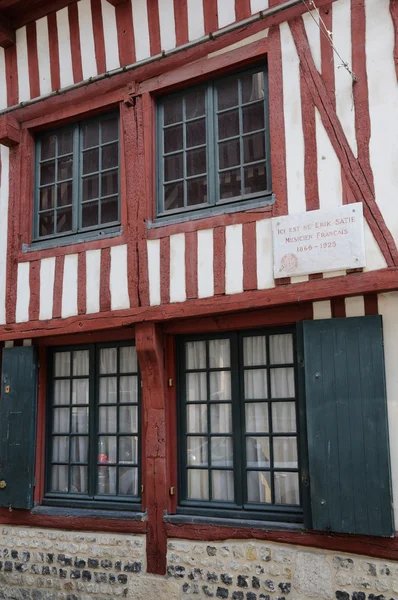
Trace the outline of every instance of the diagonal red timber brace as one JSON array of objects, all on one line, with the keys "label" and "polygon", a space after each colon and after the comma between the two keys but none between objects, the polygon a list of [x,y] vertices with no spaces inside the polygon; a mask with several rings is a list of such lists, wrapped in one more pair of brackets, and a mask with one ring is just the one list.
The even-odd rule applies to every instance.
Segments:
[{"label": "diagonal red timber brace", "polygon": [[368,181],[360,162],[354,155],[346,137],[335,109],[330,99],[324,82],[315,65],[302,19],[298,18],[290,22],[290,27],[299,57],[301,70],[315,106],[319,112],[324,126],[338,158],[356,202],[363,202],[364,212],[365,217],[374,236],[379,245],[388,266],[398,266],[398,251],[394,240],[385,222],[375,198],[372,183]]},{"label": "diagonal red timber brace", "polygon": [[390,0],[390,11],[393,23],[394,29],[394,60],[396,73],[398,79],[398,0]]}]

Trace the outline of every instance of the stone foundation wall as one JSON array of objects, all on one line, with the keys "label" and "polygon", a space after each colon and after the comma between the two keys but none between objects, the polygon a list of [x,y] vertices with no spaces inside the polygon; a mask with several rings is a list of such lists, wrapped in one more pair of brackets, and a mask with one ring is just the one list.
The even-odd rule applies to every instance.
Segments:
[{"label": "stone foundation wall", "polygon": [[180,598],[186,600],[192,599],[223,598],[234,600],[398,600],[398,562],[389,562],[363,557],[263,542],[247,542],[231,541],[216,543],[190,542],[172,539],[168,543],[168,577],[178,581],[180,586]]}]

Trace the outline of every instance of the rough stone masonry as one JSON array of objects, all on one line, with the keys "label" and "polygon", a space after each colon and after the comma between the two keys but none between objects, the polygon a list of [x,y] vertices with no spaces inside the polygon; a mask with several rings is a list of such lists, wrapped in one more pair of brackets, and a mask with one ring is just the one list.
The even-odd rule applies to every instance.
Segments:
[{"label": "rough stone masonry", "polygon": [[168,542],[168,559],[167,574],[164,578],[146,574],[146,544],[144,535],[67,532],[57,530],[4,526],[0,531],[0,599],[15,600],[114,600],[125,598],[133,600],[193,600],[225,598],[234,600],[398,600],[398,562],[390,562],[364,557],[264,542],[243,542],[232,540],[217,543],[195,542],[172,539]]}]

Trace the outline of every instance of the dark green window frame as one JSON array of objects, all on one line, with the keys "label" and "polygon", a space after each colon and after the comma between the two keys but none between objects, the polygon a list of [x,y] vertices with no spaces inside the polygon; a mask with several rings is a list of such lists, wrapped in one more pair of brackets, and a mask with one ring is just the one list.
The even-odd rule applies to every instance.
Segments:
[{"label": "dark green window frame", "polygon": [[[302,384],[297,357],[297,339],[295,327],[238,331],[230,333],[189,336],[181,336],[177,342],[178,376],[178,445],[179,467],[179,503],[177,509],[178,514],[279,522],[302,524],[309,509],[308,488],[302,483],[308,470],[308,454],[306,444],[306,427],[305,408],[299,398],[302,394]],[[282,366],[294,367],[295,398],[279,398],[271,401],[269,369],[278,365],[267,364],[268,382],[268,416],[270,426],[269,437],[274,437],[271,412],[273,403],[286,400],[295,403],[296,417],[296,430],[298,467],[293,471],[298,473],[299,505],[289,505],[247,502],[247,486],[245,472],[253,469],[246,466],[246,449],[245,438],[248,434],[245,430],[245,405],[249,400],[244,399],[243,343],[244,337],[267,336],[267,354],[269,358],[269,335],[291,334],[293,338],[293,362]],[[188,499],[188,455],[187,406],[194,404],[186,401],[186,387],[185,378],[187,374],[185,348],[187,342],[205,341],[207,346],[207,362],[204,370],[207,374],[218,369],[209,369],[208,356],[208,341],[229,338],[231,354],[231,380],[234,490],[235,502]],[[208,401],[208,430],[206,435],[210,440],[210,401]],[[270,471],[290,471],[286,468],[274,468],[271,455]],[[210,398],[208,378],[207,380],[208,398]],[[272,499],[274,502],[274,488],[272,483]],[[209,473],[211,473],[211,459],[209,459]],[[209,474],[209,488],[212,482]]]},{"label": "dark green window frame", "polygon": [[[50,349],[48,355],[47,416],[46,438],[47,450],[46,454],[47,458],[45,481],[45,494],[42,505],[78,508],[86,508],[137,511],[141,511],[141,489],[142,483],[141,464],[142,460],[141,441],[141,380],[138,363],[136,372],[120,373],[120,348],[135,346],[135,341],[126,341],[56,347]],[[65,352],[71,352],[70,377],[65,377],[71,381],[80,377],[73,375],[72,358],[74,352],[89,350],[89,392],[88,459],[87,463],[78,463],[88,467],[88,493],[56,492],[51,490],[51,471],[53,465],[62,464],[72,465],[77,463],[71,462],[71,446],[69,442],[68,461],[52,461],[52,443],[54,435],[58,435],[71,437],[76,434],[72,432],[70,426],[68,433],[53,433],[54,385],[54,363],[56,353]],[[137,495],[99,494],[97,486],[98,482],[97,477],[98,468],[108,468],[100,459],[98,440],[101,435],[99,428],[99,378],[110,376],[117,377],[117,398],[115,403],[102,404],[103,408],[116,406],[118,430],[114,433],[101,433],[117,438],[116,448],[117,456],[116,468],[118,475],[121,468],[132,467],[137,468]],[[137,447],[137,458],[136,462],[130,461],[128,465],[119,462],[119,438],[129,434],[120,431],[119,414],[118,407],[136,405],[131,403],[119,404],[120,390],[119,382],[121,377],[130,375],[137,377],[137,431],[130,434],[138,438]],[[100,375],[100,355],[101,349],[117,348],[117,369],[116,374]],[[73,404],[71,397],[69,408],[88,405]],[[68,481],[70,486],[71,476],[68,472]],[[70,385],[70,394],[72,394],[72,385]],[[69,424],[73,416],[70,414]]]},{"label": "dark green window frame", "polygon": [[[193,217],[198,219],[201,215],[216,214],[256,206],[260,203],[273,203],[271,174],[268,93],[268,73],[267,64],[255,67],[237,72],[232,75],[215,78],[202,85],[191,87],[163,97],[158,100],[157,107],[157,216],[159,223],[166,220],[170,221]],[[219,145],[233,138],[218,139],[218,115],[229,110],[217,110],[217,85],[223,82],[227,83],[238,78],[239,94],[239,130],[241,185],[241,194],[225,199],[220,199],[219,173],[233,170],[233,167],[219,169],[218,161]],[[204,90],[206,98],[206,141],[205,145],[191,146],[189,150],[201,148],[205,146],[207,150],[207,202],[195,205],[187,206],[187,181],[193,180],[196,176],[188,177],[187,172],[187,165],[186,124],[201,118],[186,119],[185,97],[197,90]],[[184,155],[184,174],[182,179],[184,187],[184,207],[165,211],[164,194],[165,181],[164,174],[164,155],[170,156],[179,152],[164,153],[164,130],[177,124],[181,124],[183,128],[184,144],[182,151]],[[243,102],[241,77],[254,74],[260,72],[264,73],[264,128],[260,131],[251,131],[244,133],[242,128],[243,112],[245,107],[256,104],[258,100],[251,102]],[[266,189],[253,193],[244,194],[244,181],[243,172],[246,167],[255,166],[260,163],[266,165]],[[243,138],[258,133],[264,133],[265,158],[251,163],[246,163],[243,157]],[[167,100],[180,97],[183,99],[183,116],[180,123],[173,123],[169,126],[164,124],[164,105]]]},{"label": "dark green window frame", "polygon": [[[46,131],[37,135],[35,141],[35,169],[33,242],[38,243],[56,239],[71,238],[71,242],[82,237],[91,237],[97,232],[111,233],[116,231],[121,222],[120,197],[120,120],[118,111],[111,111],[92,118],[85,119],[63,127]],[[102,128],[99,126],[99,143],[83,149],[83,126],[97,123],[100,125],[111,118],[117,118],[118,134],[117,140],[105,142],[101,139]],[[54,208],[40,210],[40,190],[47,187],[51,187],[51,184],[41,183],[40,176],[41,165],[55,160],[54,197]],[[99,150],[99,161],[98,170],[85,175],[83,171],[83,153],[95,149]],[[117,218],[101,224],[101,213],[102,203],[108,199],[117,198],[118,205],[117,210]],[[112,193],[108,196],[102,196],[102,175],[117,170],[118,189],[116,193]],[[109,168],[103,168],[101,161],[103,148],[117,142],[118,164]],[[98,203],[98,224],[90,226],[83,226],[82,217],[83,206],[92,204],[96,199]],[[98,197],[83,200],[83,179],[98,175]],[[58,179],[58,159],[72,155],[73,162],[72,173],[70,177],[63,179]],[[52,211],[54,216],[53,234],[41,235],[39,230],[40,214],[48,213]],[[70,206],[72,207],[71,227],[67,231],[57,232],[57,215]],[[58,185],[68,183],[72,184],[72,197],[70,205],[58,206]],[[42,141],[52,135],[57,138],[55,156],[42,160]],[[73,150],[64,154],[58,152],[59,144],[57,136],[71,131],[73,138]]]}]

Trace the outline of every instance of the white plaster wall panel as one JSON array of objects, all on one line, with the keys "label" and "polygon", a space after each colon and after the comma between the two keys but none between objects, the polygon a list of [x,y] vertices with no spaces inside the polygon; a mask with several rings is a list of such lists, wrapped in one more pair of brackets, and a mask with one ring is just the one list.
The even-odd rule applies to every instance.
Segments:
[{"label": "white plaster wall panel", "polygon": [[271,223],[271,219],[264,219],[256,222],[256,255],[257,281],[258,289],[268,289],[276,286],[273,276],[273,244]]},{"label": "white plaster wall panel", "polygon": [[7,279],[6,275],[7,259],[8,225],[9,182],[9,150],[7,147],[0,145],[0,324],[6,323],[6,295],[7,287],[6,283]]},{"label": "white plaster wall panel", "polygon": [[[357,156],[357,148],[355,124],[355,111],[353,97],[353,81],[351,76],[348,72],[342,65],[342,61],[335,55],[334,60],[336,111],[344,131],[353,153]],[[350,68],[352,64],[351,12],[351,0],[340,1],[334,3],[332,8],[333,22],[333,41],[344,61],[348,62]]]},{"label": "white plaster wall panel", "polygon": [[365,315],[365,311],[364,296],[357,296],[345,298],[345,305],[346,317],[357,317]]},{"label": "white plaster wall panel", "polygon": [[204,15],[203,4],[202,0],[187,0],[188,22],[188,36],[189,40],[193,40],[199,38],[203,36],[205,32],[204,21]]},{"label": "white plaster wall panel", "polygon": [[346,275],[346,271],[344,270],[340,270],[336,271],[332,271],[326,272],[323,274],[323,278],[325,279],[337,277]]},{"label": "white plaster wall panel", "polygon": [[220,29],[235,21],[236,17],[235,16],[235,0],[217,0],[218,18],[218,26]]},{"label": "white plaster wall panel", "polygon": [[269,1],[267,0],[251,0],[251,13],[254,14],[262,10],[263,10],[267,9],[269,5]]},{"label": "white plaster wall panel", "polygon": [[373,171],[376,195],[376,200],[396,242],[398,241],[398,213],[395,200],[398,183],[397,152],[398,126],[398,104],[397,81],[394,62],[394,30],[389,8],[389,0],[366,0],[366,51],[369,97],[369,105],[371,122],[370,158]]},{"label": "white plaster wall panel", "polygon": [[380,294],[378,297],[379,314],[383,316],[383,330],[387,394],[388,416],[390,436],[389,436],[391,464],[393,502],[395,518],[395,529],[397,530],[398,524],[398,437],[395,433],[398,420],[398,371],[397,366],[398,344],[398,292]]},{"label": "white plaster wall panel", "polygon": [[61,314],[62,318],[73,316],[78,314],[78,306],[77,302],[78,298],[78,255],[76,254],[66,255],[64,261],[64,270],[62,292],[62,305]]},{"label": "white plaster wall panel", "polygon": [[39,316],[39,320],[48,320],[52,319],[53,309],[54,292],[55,268],[56,261],[55,257],[41,259],[40,268],[40,293]]},{"label": "white plaster wall panel", "polygon": [[175,23],[174,4],[174,0],[163,0],[159,3],[159,7],[160,15],[159,13],[160,28],[161,46],[163,50],[168,50],[176,47],[176,34]]},{"label": "white plaster wall panel", "polygon": [[133,23],[135,42],[136,60],[138,61],[146,58],[150,56],[150,45],[149,30],[147,6],[147,0],[132,0]]},{"label": "white plaster wall panel", "polygon": [[289,214],[304,212],[306,208],[305,196],[304,159],[304,136],[302,122],[300,87],[299,59],[288,23],[284,23],[280,26],[282,54],[283,88],[286,149],[286,168],[287,176],[288,208]]},{"label": "white plaster wall panel", "polygon": [[97,68],[95,52],[95,48],[92,16],[90,0],[80,0],[77,5],[78,7],[78,15],[82,64],[83,78],[87,79],[93,76],[97,75]]},{"label": "white plaster wall panel", "polygon": [[160,240],[147,240],[148,267],[149,289],[149,297],[150,305],[160,305],[161,301],[160,278]]},{"label": "white plaster wall panel", "polygon": [[309,276],[307,275],[301,275],[297,276],[294,276],[290,278],[290,280],[292,284],[299,283],[307,282],[309,280]]},{"label": "white plaster wall panel", "polygon": [[309,13],[305,13],[303,16],[303,20],[310,47],[311,53],[314,60],[315,65],[318,71],[321,72],[321,51],[320,36],[319,19],[319,15],[317,11],[312,11]]},{"label": "white plaster wall panel", "polygon": [[386,268],[387,264],[385,259],[375,238],[366,220],[364,222],[365,227],[364,232],[365,241],[366,263],[365,271],[371,271]]},{"label": "white plaster wall panel", "polygon": [[214,270],[213,266],[214,256],[214,246],[213,229],[211,229],[198,231],[197,236],[198,268],[198,298],[210,297],[214,295]]},{"label": "white plaster wall panel", "polygon": [[4,49],[0,47],[0,110],[7,107],[7,92],[6,79],[5,60],[5,56]]},{"label": "white plaster wall panel", "polygon": [[86,312],[89,314],[100,312],[100,277],[101,255],[101,250],[90,250],[86,252]]},{"label": "white plaster wall panel", "polygon": [[186,300],[185,260],[185,234],[181,233],[181,234],[170,235],[170,302],[181,302]]},{"label": "white plaster wall panel", "polygon": [[110,281],[111,309],[113,310],[117,310],[130,308],[130,302],[128,288],[128,275],[127,252],[127,245],[122,245],[120,246],[115,246],[111,248]]},{"label": "white plaster wall panel", "polygon": [[16,312],[16,322],[19,323],[29,321],[30,287],[29,275],[30,273],[30,262],[18,263],[17,278],[17,289]]},{"label": "white plaster wall panel", "polygon": [[325,210],[331,209],[342,205],[342,191],[341,166],[321,119],[318,109],[315,110],[316,118],[317,163],[320,209]]},{"label": "white plaster wall panel", "polygon": [[30,87],[29,72],[28,59],[27,36],[26,27],[23,27],[16,30],[16,43],[17,59],[18,81],[18,94],[20,102],[26,100],[30,99]]},{"label": "white plaster wall panel", "polygon": [[330,300],[327,300],[323,301],[318,301],[313,303],[313,318],[316,319],[327,319],[332,318],[332,315],[331,304]]},{"label": "white plaster wall panel", "polygon": [[38,62],[39,74],[40,94],[44,95],[52,92],[49,44],[48,20],[46,16],[36,21],[37,46]]},{"label": "white plaster wall panel", "polygon": [[[103,19],[104,42],[105,48],[106,66],[107,72],[116,69],[120,66],[118,46],[118,38],[116,16],[116,9],[106,0],[101,0],[102,15]],[[122,31],[120,35],[124,35]]]},{"label": "white plaster wall panel", "polygon": [[240,223],[235,225],[226,226],[225,270],[225,290],[226,294],[234,294],[243,292],[243,249],[242,226]]},{"label": "white plaster wall panel", "polygon": [[68,14],[68,7],[56,12],[59,55],[60,76],[61,88],[66,87],[73,84],[74,82],[72,63],[71,46],[69,21]]}]

